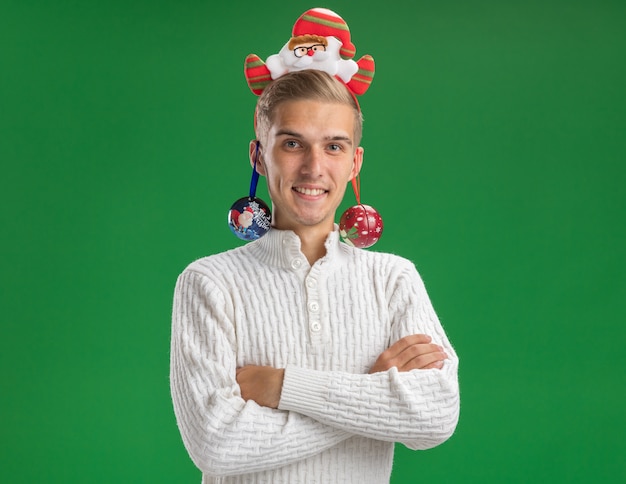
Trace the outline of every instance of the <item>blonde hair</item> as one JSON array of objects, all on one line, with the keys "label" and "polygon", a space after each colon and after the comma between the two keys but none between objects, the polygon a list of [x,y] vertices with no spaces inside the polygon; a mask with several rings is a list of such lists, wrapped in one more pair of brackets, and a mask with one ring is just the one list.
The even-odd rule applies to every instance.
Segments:
[{"label": "blonde hair", "polygon": [[354,126],[354,147],[358,146],[361,139],[363,118],[356,100],[346,86],[339,80],[322,71],[310,69],[285,74],[270,83],[264,90],[257,102],[255,117],[257,139],[264,143],[272,123],[274,113],[278,105],[284,102],[299,100],[310,100],[322,102],[342,104],[350,106],[354,109],[355,119]]}]

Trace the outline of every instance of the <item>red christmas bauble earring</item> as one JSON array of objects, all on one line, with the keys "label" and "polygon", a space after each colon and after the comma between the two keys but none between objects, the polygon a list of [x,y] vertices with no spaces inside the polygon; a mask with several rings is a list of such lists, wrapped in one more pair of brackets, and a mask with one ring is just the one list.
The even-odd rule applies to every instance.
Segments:
[{"label": "red christmas bauble earring", "polygon": [[356,197],[357,205],[348,208],[342,215],[340,219],[339,226],[341,236],[347,244],[360,248],[367,248],[373,246],[381,237],[383,230],[383,222],[379,212],[369,205],[361,204],[360,199],[360,179],[358,174],[352,181],[352,186]]}]

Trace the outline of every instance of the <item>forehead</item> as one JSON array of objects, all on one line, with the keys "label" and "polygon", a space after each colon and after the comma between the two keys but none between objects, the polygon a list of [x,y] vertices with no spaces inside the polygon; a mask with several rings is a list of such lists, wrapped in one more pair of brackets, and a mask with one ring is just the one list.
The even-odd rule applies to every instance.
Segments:
[{"label": "forehead", "polygon": [[293,100],[280,103],[276,108],[270,127],[270,133],[276,134],[289,129],[296,129],[303,134],[310,132],[318,132],[341,131],[352,137],[355,129],[355,112],[352,106],[340,103],[309,100]]}]

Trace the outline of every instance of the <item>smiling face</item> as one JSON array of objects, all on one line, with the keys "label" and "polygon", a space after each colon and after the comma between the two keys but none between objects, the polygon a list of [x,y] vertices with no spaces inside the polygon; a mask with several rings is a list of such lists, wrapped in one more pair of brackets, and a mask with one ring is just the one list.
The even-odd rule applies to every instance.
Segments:
[{"label": "smiling face", "polygon": [[[317,230],[327,233],[333,230],[335,213],[344,195],[347,183],[356,176],[361,168],[363,149],[355,145],[355,116],[353,107],[349,105],[309,100],[284,101],[276,107],[271,124],[263,140],[257,167],[259,173],[267,178],[268,190],[273,203],[273,224],[277,229],[293,230],[300,235],[303,230]],[[255,154],[251,143],[251,158]]]}]

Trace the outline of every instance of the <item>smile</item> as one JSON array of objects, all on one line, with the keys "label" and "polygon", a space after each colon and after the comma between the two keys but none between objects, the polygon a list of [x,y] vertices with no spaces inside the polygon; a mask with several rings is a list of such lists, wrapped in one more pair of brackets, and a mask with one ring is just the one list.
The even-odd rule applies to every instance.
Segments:
[{"label": "smile", "polygon": [[317,196],[326,193],[326,190],[318,188],[312,188],[294,187],[293,190],[301,194],[303,194],[309,196]]}]

